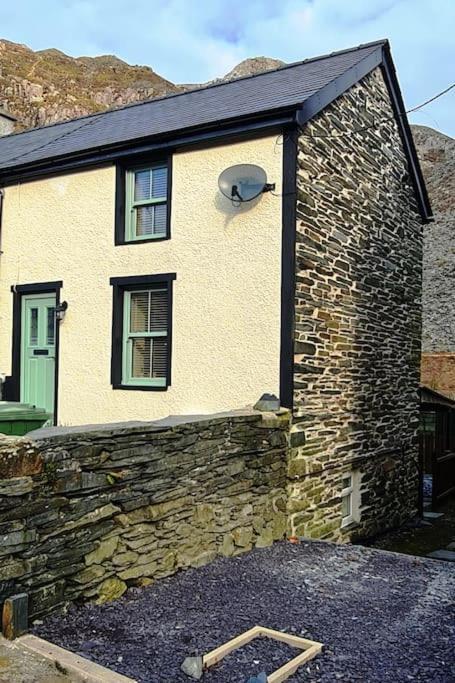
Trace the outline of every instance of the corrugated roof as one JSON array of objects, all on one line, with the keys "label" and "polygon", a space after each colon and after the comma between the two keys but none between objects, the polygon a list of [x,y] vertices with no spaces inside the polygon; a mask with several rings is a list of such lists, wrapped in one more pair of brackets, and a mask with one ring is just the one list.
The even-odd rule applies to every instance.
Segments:
[{"label": "corrugated roof", "polygon": [[75,154],[130,141],[132,142],[146,138],[165,135],[214,124],[298,106],[325,86],[369,56],[385,41],[379,41],[340,52],[281,67],[268,72],[144,102],[109,111],[34,129],[0,138],[0,171]]}]

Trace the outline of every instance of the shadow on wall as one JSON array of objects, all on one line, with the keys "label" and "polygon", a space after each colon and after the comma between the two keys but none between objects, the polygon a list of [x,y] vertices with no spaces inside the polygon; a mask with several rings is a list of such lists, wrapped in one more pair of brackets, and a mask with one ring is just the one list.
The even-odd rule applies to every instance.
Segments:
[{"label": "shadow on wall", "polygon": [[219,191],[215,194],[214,201],[214,205],[217,210],[225,216],[224,223],[224,228],[228,229],[233,222],[239,217],[253,210],[265,196],[261,195],[250,201],[241,203],[232,201],[223,195]]}]

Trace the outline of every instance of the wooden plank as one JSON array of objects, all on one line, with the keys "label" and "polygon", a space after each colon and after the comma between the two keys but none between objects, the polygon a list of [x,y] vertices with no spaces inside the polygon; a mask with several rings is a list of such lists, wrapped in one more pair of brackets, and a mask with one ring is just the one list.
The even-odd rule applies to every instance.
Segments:
[{"label": "wooden plank", "polygon": [[254,625],[254,627],[234,638],[203,656],[203,664],[206,669],[217,663],[228,654],[234,650],[246,644],[259,635],[260,627]]},{"label": "wooden plank", "polygon": [[80,683],[138,683],[133,679],[129,678],[92,662],[71,652],[33,635],[28,634],[18,638],[15,642],[15,646],[39,655],[46,659],[56,662],[70,674],[69,680]]},{"label": "wooden plank", "polygon": [[2,633],[7,640],[12,640],[27,632],[28,626],[28,596],[25,592],[7,598],[4,602],[2,616]]},{"label": "wooden plank", "polygon": [[302,637],[291,634],[286,633],[264,627],[258,627],[261,635],[283,642],[293,647],[301,649],[305,649],[314,646],[315,644],[323,646],[315,641],[309,640]]},{"label": "wooden plank", "polygon": [[286,680],[296,672],[298,668],[321,652],[322,646],[320,643],[309,648],[272,673],[267,678],[267,683],[281,683]]},{"label": "wooden plank", "polygon": [[203,663],[205,670],[217,663],[227,655],[233,651],[241,647],[257,637],[267,637],[271,639],[285,643],[293,647],[304,651],[295,657],[290,661],[269,675],[267,679],[267,683],[281,683],[293,675],[298,668],[321,652],[323,644],[316,641],[309,640],[304,638],[265,627],[256,626],[241,634],[203,656]]}]

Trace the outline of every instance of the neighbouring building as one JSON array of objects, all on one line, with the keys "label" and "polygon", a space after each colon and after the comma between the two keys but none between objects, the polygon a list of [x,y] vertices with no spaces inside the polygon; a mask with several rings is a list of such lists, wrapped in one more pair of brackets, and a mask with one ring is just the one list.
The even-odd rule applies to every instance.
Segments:
[{"label": "neighbouring building", "polygon": [[[169,414],[211,413],[253,404],[264,392],[275,393],[292,414],[289,502],[292,530],[297,534],[335,538],[369,534],[405,520],[417,506],[417,445],[421,312],[422,225],[432,216],[387,41],[379,41],[252,76],[0,138],[0,185],[3,196],[0,269],[0,371],[6,375],[5,397],[47,407],[57,425],[157,419]],[[264,192],[250,202],[241,202],[242,177],[227,198],[218,189],[220,173],[239,164],[252,164],[265,170]]]}]

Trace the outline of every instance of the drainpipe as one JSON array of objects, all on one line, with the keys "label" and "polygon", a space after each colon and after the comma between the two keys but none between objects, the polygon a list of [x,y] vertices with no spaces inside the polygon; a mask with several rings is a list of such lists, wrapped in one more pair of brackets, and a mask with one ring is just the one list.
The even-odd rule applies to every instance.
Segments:
[{"label": "drainpipe", "polygon": [[[4,190],[0,188],[0,264],[1,262],[1,256],[3,252],[1,248],[2,242],[2,216],[4,196]],[[3,386],[5,382],[5,375],[0,372],[0,400],[4,399],[3,398]]]},{"label": "drainpipe", "polygon": [[0,256],[1,256],[3,252],[1,246],[2,248],[2,216],[3,208],[4,194],[4,190],[0,188]]}]

